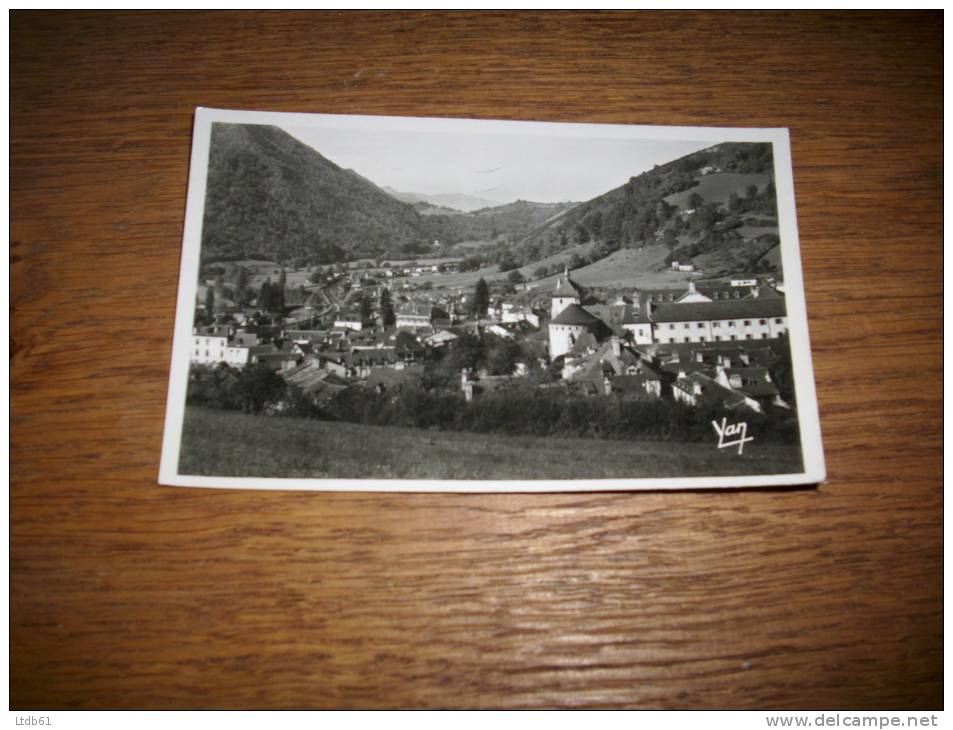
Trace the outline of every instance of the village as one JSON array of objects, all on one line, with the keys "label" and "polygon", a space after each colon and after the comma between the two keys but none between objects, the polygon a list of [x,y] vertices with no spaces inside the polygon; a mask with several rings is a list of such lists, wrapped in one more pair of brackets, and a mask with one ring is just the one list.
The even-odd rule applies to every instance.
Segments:
[{"label": "village", "polygon": [[[461,393],[467,403],[491,393],[522,385],[586,396],[608,396],[628,400],[662,400],[750,413],[793,409],[783,284],[772,277],[746,275],[705,280],[697,272],[683,285],[665,288],[589,289],[576,283],[567,267],[549,288],[511,280],[488,282],[480,279],[471,291],[418,282],[420,275],[440,276],[458,272],[457,261],[370,270],[340,266],[307,288],[299,287],[296,304],[285,304],[285,269],[278,269],[280,286],[267,282],[239,297],[219,278],[204,281],[206,297],[198,297],[190,353],[192,379],[211,369],[234,375],[252,367],[279,375],[288,389],[320,410],[351,389],[393,394],[410,385]],[[491,354],[479,359],[465,357],[476,341]],[[264,405],[272,412],[283,409],[282,401]],[[427,377],[440,370],[443,378]]]}]

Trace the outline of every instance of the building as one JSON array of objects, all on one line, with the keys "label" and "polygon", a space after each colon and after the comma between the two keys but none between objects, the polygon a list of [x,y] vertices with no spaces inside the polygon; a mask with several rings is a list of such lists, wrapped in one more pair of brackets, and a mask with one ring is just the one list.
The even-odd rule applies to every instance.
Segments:
[{"label": "building", "polygon": [[[572,351],[578,339],[585,334],[589,333],[596,337],[607,329],[605,324],[597,317],[587,311],[577,303],[571,303],[561,309],[558,315],[549,322],[549,357],[553,360]],[[554,295],[554,307],[556,299]]]},{"label": "building", "polygon": [[193,333],[190,354],[190,362],[204,365],[225,362],[226,358],[226,351],[230,336],[229,327],[214,325],[209,327],[193,328]]},{"label": "building", "polygon": [[746,408],[756,412],[761,412],[761,406],[757,401],[744,395],[743,393],[724,386],[717,381],[700,372],[692,372],[683,378],[679,378],[672,386],[672,392],[674,399],[694,407],[704,404],[708,404],[731,410]]},{"label": "building", "polygon": [[785,303],[782,298],[770,298],[762,299],[755,297],[742,300],[721,300],[693,303],[667,303],[658,305],[647,313],[652,329],[652,341],[657,343],[688,342],[700,343],[726,341],[767,339],[786,335],[788,329]]},{"label": "building", "polygon": [[582,292],[580,287],[572,281],[569,275],[568,266],[564,275],[558,278],[555,289],[552,294],[550,317],[554,320],[568,307],[573,304],[577,305],[581,304],[582,298]]},{"label": "building", "polygon": [[526,322],[534,327],[539,327],[540,322],[539,317],[530,307],[524,306],[514,306],[507,308],[505,304],[501,316],[502,323],[507,324],[522,322]]},{"label": "building", "polygon": [[396,324],[398,328],[406,327],[411,328],[446,327],[451,325],[451,317],[444,309],[435,305],[413,303],[398,309],[396,313]]},{"label": "building", "polygon": [[335,318],[333,326],[338,328],[355,331],[362,331],[365,325],[365,321],[359,312],[348,311],[350,312],[342,312]]}]

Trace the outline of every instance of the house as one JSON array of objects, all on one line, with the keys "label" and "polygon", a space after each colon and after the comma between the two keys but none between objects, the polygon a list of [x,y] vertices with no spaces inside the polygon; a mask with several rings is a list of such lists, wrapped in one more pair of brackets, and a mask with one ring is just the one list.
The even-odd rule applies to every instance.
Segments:
[{"label": "house", "polygon": [[235,345],[234,343],[225,348],[224,362],[231,367],[243,368],[249,363],[251,347],[242,345]]},{"label": "house", "polygon": [[694,372],[676,380],[672,387],[672,392],[674,399],[694,407],[705,404],[710,404],[729,410],[747,408],[756,412],[761,412],[762,408],[757,401],[729,388],[722,385],[715,380],[700,372]]},{"label": "house", "polygon": [[513,331],[499,323],[492,323],[487,327],[487,331],[506,339],[512,339],[516,336]]},{"label": "house", "polygon": [[671,265],[671,270],[678,272],[694,272],[694,266],[691,264],[681,264],[677,261],[673,261]]},{"label": "house", "polygon": [[443,347],[459,338],[459,336],[450,330],[441,330],[426,338],[425,342],[432,347],[438,348]]},{"label": "house", "polygon": [[194,327],[190,351],[190,361],[202,365],[221,363],[225,361],[225,353],[230,337],[230,330],[227,326],[217,325],[206,327]]},{"label": "house", "polygon": [[275,371],[283,371],[292,369],[300,363],[303,358],[300,354],[294,351],[293,343],[288,342],[280,349],[273,344],[256,346],[248,348],[248,364],[255,365],[261,364]]},{"label": "house", "polygon": [[676,299],[676,303],[688,303],[709,302],[713,299],[697,289],[695,284],[692,280],[688,285],[686,292]]},{"label": "house", "polygon": [[451,323],[451,318],[449,313],[437,305],[415,303],[399,307],[396,313],[396,324],[397,328],[406,327],[413,328],[436,327],[448,327]]},{"label": "house", "polygon": [[787,319],[784,299],[752,299],[690,303],[664,303],[651,310],[649,316],[652,326],[653,341],[661,343],[678,342],[712,342],[776,338],[787,334]]},{"label": "house", "polygon": [[630,375],[621,375],[604,379],[605,395],[615,395],[622,398],[640,398],[646,396],[661,397],[662,391],[662,380],[660,374],[645,366],[642,372]]},{"label": "house", "polygon": [[768,404],[783,408],[790,408],[789,404],[780,397],[780,393],[767,368],[760,367],[727,368],[718,367],[716,371],[716,380],[719,384],[741,393],[747,397],[758,402],[762,409]]},{"label": "house", "polygon": [[531,308],[527,306],[513,306],[507,309],[504,304],[504,308],[500,319],[504,324],[524,322],[538,328],[540,321],[539,315]]},{"label": "house", "polygon": [[312,399],[318,405],[325,404],[337,395],[348,388],[348,383],[337,375],[327,370],[320,368],[314,359],[282,373],[282,376],[287,384],[298,388]]},{"label": "house", "polygon": [[365,379],[374,368],[393,368],[397,362],[396,347],[381,347],[379,348],[365,348],[352,350],[350,357],[350,371],[352,375]]},{"label": "house", "polygon": [[407,364],[418,362],[423,359],[426,353],[426,347],[413,333],[406,331],[398,331],[394,338],[394,345],[397,361],[397,367],[401,367]]},{"label": "house", "polygon": [[332,373],[341,378],[345,378],[349,377],[350,371],[350,357],[348,353],[344,353],[331,350],[322,350],[317,353],[314,360],[320,368]]},{"label": "house", "polygon": [[334,327],[337,328],[361,332],[360,331],[367,325],[360,312],[352,311],[346,311],[338,314],[334,320]]}]

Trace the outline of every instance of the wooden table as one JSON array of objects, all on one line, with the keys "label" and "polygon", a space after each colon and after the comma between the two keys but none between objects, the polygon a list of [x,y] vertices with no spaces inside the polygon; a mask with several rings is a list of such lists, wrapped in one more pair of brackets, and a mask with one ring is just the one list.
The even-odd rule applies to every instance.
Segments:
[{"label": "wooden table", "polygon": [[[11,18],[12,230],[11,702],[14,708],[409,707],[938,708],[941,700],[941,14],[642,13],[552,14],[14,13]],[[159,488],[156,483],[170,354],[193,109],[198,107],[659,124],[791,127],[808,312],[830,480],[818,489],[739,492],[466,496],[270,493]]]}]

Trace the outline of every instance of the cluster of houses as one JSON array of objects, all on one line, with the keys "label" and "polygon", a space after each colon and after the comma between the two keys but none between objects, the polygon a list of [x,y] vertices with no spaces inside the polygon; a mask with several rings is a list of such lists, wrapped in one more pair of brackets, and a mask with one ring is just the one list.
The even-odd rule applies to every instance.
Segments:
[{"label": "cluster of houses", "polygon": [[566,273],[557,283],[552,295],[549,328],[549,354],[552,361],[562,360],[562,378],[580,384],[588,393],[633,393],[657,397],[670,393],[673,399],[695,406],[712,402],[728,409],[745,407],[760,413],[769,405],[788,409],[770,372],[786,350],[787,318],[783,292],[757,279],[738,279],[701,285],[690,282],[683,288],[635,290],[633,298],[620,297],[611,304],[584,303],[585,293]]},{"label": "cluster of houses", "polygon": [[713,402],[730,409],[743,407],[759,412],[770,406],[787,407],[770,372],[786,344],[787,322],[783,292],[760,279],[739,279],[705,283],[689,283],[681,288],[638,290],[607,303],[593,300],[566,272],[556,283],[545,312],[539,294],[526,290],[494,302],[484,318],[469,317],[459,299],[402,298],[395,306],[396,326],[384,328],[365,313],[349,308],[330,289],[317,289],[307,303],[278,322],[252,311],[230,313],[210,325],[194,327],[190,355],[192,363],[208,366],[222,364],[238,369],[263,363],[319,403],[354,385],[386,392],[422,375],[425,362],[440,348],[451,348],[463,332],[487,332],[520,343],[525,354],[511,375],[491,377],[485,373],[462,372],[460,386],[468,400],[517,381],[536,363],[560,374],[562,383],[577,392],[632,398],[671,398],[694,406]]}]

